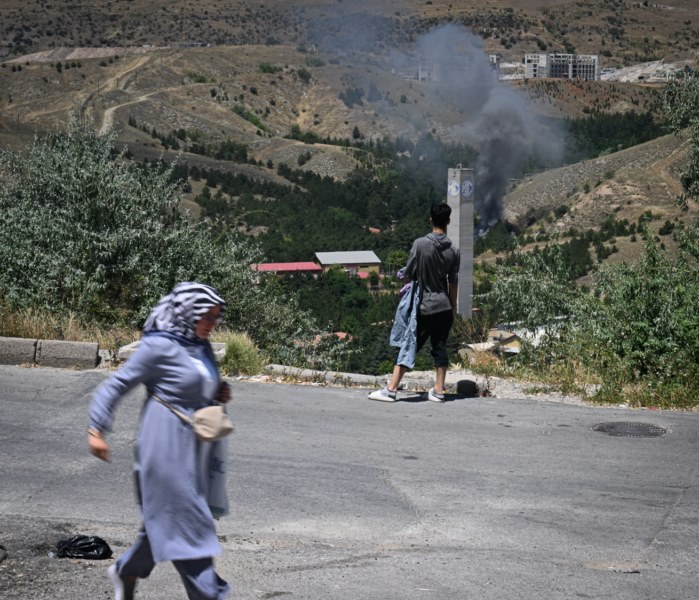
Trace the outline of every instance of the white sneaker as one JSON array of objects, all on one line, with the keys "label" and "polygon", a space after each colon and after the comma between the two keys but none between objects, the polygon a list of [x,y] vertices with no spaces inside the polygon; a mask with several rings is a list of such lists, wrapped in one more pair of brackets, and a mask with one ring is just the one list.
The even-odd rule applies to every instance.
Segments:
[{"label": "white sneaker", "polygon": [[374,391],[368,395],[368,398],[374,400],[388,402],[395,402],[397,395],[395,391],[390,391],[387,387],[383,387],[382,389]]},{"label": "white sneaker", "polygon": [[427,396],[429,401],[440,403],[444,402],[445,398],[445,397],[444,393],[438,393],[433,389],[435,388],[431,388],[428,392]]},{"label": "white sneaker", "polygon": [[131,581],[122,579],[122,578],[118,573],[116,564],[112,564],[108,569],[108,574],[112,582],[114,588],[115,600],[133,600],[135,587],[135,578]]}]

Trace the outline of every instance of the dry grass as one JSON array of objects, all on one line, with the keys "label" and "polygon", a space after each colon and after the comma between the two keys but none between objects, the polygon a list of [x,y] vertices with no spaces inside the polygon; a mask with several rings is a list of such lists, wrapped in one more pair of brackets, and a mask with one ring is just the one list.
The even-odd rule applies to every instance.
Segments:
[{"label": "dry grass", "polygon": [[114,327],[108,329],[92,324],[82,322],[73,315],[59,315],[40,309],[29,309],[11,310],[4,306],[0,305],[0,336],[34,339],[97,342],[101,348],[111,350],[117,349],[121,346],[140,339],[140,332],[133,329]]},{"label": "dry grass", "polygon": [[226,373],[230,375],[253,375],[261,373],[266,363],[265,359],[249,336],[245,333],[241,333],[229,332],[216,337],[226,343],[226,352],[223,360],[221,363],[221,369]]}]

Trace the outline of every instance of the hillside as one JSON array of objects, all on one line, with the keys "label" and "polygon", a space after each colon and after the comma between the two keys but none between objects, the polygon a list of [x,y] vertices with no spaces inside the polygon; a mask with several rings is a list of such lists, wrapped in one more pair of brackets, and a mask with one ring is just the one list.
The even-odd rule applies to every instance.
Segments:
[{"label": "hillside", "polygon": [[[0,64],[0,147],[21,149],[37,134],[63,127],[71,113],[79,112],[103,133],[111,128],[136,160],[176,160],[187,165],[231,172],[277,184],[292,185],[277,172],[281,163],[342,181],[358,166],[363,154],[341,145],[431,135],[445,142],[478,147],[495,135],[501,151],[489,157],[490,164],[509,163],[500,175],[505,182],[513,174],[519,153],[534,151],[560,160],[562,119],[634,111],[658,114],[662,85],[634,82],[547,80],[494,82],[483,52],[499,53],[504,61],[521,62],[524,52],[564,50],[601,53],[607,66],[661,58],[690,60],[699,34],[691,25],[691,0],[679,0],[670,7],[623,1],[492,1],[486,7],[458,6],[442,1],[388,3],[338,2],[329,7],[317,1],[256,4],[246,2],[131,0],[104,2],[71,1],[65,10],[47,2],[6,0],[0,8],[5,24],[5,62]],[[572,229],[596,228],[606,217],[634,221],[649,210],[657,217],[658,229],[665,219],[686,218],[673,204],[680,187],[675,173],[684,149],[676,138],[668,137],[596,159],[552,170],[509,184],[503,217],[527,233],[557,235]],[[435,49],[448,69],[474,71],[462,80],[410,81],[396,76],[396,67]],[[424,34],[444,22],[465,24],[475,35],[447,28]],[[191,202],[203,186],[193,181],[186,205],[199,212]],[[443,185],[444,176],[434,173],[437,190]]]},{"label": "hillside", "polygon": [[[685,218],[674,201],[681,191],[677,170],[686,154],[688,143],[672,134],[646,143],[598,158],[532,175],[515,183],[505,198],[504,218],[522,228],[533,227],[550,235],[564,232],[573,227],[579,230],[598,227],[606,218],[625,219],[635,223],[644,212],[649,211],[663,219]],[[560,218],[553,218],[556,212],[561,214]]]},{"label": "hillside", "polygon": [[[164,136],[181,129],[192,137],[216,144],[229,139],[250,145],[256,160],[292,163],[307,148],[284,139],[294,126],[322,138],[365,139],[405,136],[413,138],[428,131],[448,141],[472,143],[466,128],[472,109],[459,98],[452,98],[430,83],[405,81],[391,73],[390,63],[359,56],[351,60],[301,52],[292,47],[264,45],[181,49],[152,49],[123,53],[125,49],[81,49],[49,51],[30,60],[6,62],[0,70],[0,85],[5,92],[0,98],[0,143],[15,147],[25,144],[33,133],[58,128],[76,108],[94,120],[98,128],[115,127],[137,156],[159,155],[164,149],[152,136],[153,130]],[[584,115],[586,111],[652,110],[657,103],[659,88],[639,85],[604,82],[575,83],[550,81],[509,84],[530,104],[532,112],[555,118]],[[318,145],[313,148],[314,159],[307,166],[330,176],[343,176],[355,163],[336,149]],[[343,101],[339,96],[360,90],[359,101]]]},{"label": "hillside", "polygon": [[416,36],[437,24],[448,22],[462,23],[483,38],[489,53],[500,53],[505,61],[520,61],[524,52],[559,51],[602,54],[610,67],[665,58],[672,60],[692,57],[699,38],[695,0],[672,0],[662,3],[632,0],[491,0],[486,3],[456,3],[449,0],[385,0],[381,2],[362,0],[327,2],[316,0],[297,0],[292,3],[275,0],[256,2],[249,0],[74,0],[50,3],[46,0],[3,0],[0,10],[0,22],[5,24],[0,43],[8,57],[57,47],[209,45],[313,45],[324,52],[352,53],[359,52],[385,53],[391,48],[409,45]]}]

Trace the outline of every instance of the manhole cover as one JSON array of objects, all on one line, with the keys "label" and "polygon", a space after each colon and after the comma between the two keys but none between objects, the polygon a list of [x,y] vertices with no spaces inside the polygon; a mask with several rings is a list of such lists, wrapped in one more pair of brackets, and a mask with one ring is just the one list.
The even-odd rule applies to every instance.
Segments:
[{"label": "manhole cover", "polygon": [[634,437],[658,437],[663,435],[668,432],[660,427],[652,424],[640,422],[611,422],[607,423],[601,423],[592,427],[593,430],[613,436]]}]

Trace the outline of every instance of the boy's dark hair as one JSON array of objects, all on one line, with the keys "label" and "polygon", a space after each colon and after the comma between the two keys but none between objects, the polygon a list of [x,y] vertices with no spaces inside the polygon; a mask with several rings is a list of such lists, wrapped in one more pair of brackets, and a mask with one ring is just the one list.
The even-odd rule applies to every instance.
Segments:
[{"label": "boy's dark hair", "polygon": [[431,206],[430,213],[431,220],[433,225],[441,229],[446,229],[449,222],[451,213],[452,211],[450,207],[447,203],[442,203],[440,204],[434,204]]}]

